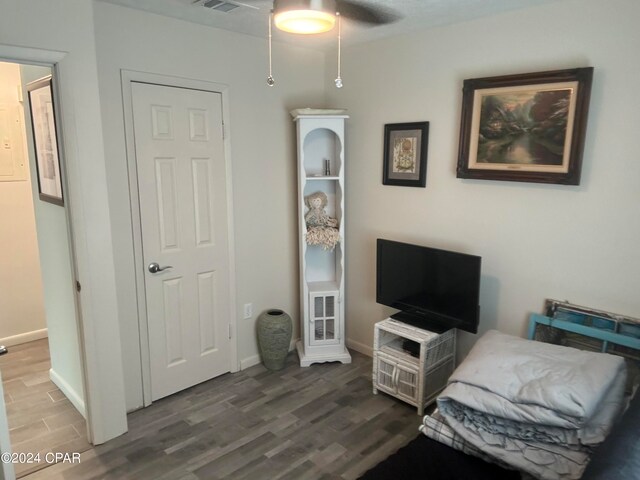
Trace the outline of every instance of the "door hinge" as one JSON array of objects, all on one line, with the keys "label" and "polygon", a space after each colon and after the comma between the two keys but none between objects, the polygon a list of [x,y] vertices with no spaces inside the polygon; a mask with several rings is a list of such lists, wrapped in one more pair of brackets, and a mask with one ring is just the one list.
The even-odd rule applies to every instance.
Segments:
[{"label": "door hinge", "polygon": [[232,328],[231,324],[228,324],[228,338],[231,339],[232,337]]},{"label": "door hinge", "polygon": [[222,122],[222,135],[223,139],[226,139],[226,127],[224,122]]},{"label": "door hinge", "polygon": [[77,292],[81,292],[81,287],[82,289],[80,282],[76,280],[76,290]]}]

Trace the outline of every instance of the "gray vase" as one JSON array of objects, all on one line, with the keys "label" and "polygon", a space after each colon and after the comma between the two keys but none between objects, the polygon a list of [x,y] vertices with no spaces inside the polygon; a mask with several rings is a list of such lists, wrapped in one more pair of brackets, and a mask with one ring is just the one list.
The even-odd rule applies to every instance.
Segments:
[{"label": "gray vase", "polygon": [[259,315],[257,321],[258,344],[263,362],[266,368],[273,371],[280,370],[284,367],[285,362],[292,336],[292,320],[290,316],[281,310],[276,309],[272,309],[264,312]]}]

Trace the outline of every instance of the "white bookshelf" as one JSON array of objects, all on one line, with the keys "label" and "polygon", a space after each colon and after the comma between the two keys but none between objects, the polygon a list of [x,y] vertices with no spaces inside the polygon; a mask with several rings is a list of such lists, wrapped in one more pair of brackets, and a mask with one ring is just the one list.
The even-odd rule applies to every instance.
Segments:
[{"label": "white bookshelf", "polygon": [[[350,364],[351,357],[345,345],[344,270],[345,219],[344,204],[344,125],[347,115],[333,111],[299,109],[291,112],[297,127],[299,255],[300,268],[301,340],[296,344],[301,366],[306,367],[314,363],[337,361]],[[324,192],[328,201],[325,213],[337,220],[340,234],[340,241],[333,250],[326,250],[316,245],[307,245],[305,235],[307,231],[305,217],[306,212],[305,197],[319,191]],[[325,174],[325,159],[329,159],[330,173]]]}]

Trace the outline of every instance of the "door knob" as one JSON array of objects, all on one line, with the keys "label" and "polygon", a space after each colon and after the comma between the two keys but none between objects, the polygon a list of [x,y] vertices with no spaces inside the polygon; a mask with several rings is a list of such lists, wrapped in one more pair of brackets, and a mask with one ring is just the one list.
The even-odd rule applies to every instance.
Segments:
[{"label": "door knob", "polygon": [[151,273],[157,273],[170,268],[174,268],[171,266],[167,266],[161,267],[158,263],[152,262],[154,263],[150,263],[148,267],[148,271]]}]

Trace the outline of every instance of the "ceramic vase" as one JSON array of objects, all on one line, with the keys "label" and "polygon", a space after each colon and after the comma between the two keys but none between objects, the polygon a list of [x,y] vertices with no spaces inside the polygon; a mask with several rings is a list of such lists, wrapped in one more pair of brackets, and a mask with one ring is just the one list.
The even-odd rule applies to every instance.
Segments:
[{"label": "ceramic vase", "polygon": [[284,366],[292,336],[292,320],[290,316],[282,310],[275,309],[271,309],[260,314],[257,320],[257,326],[258,344],[262,360],[266,368],[273,371],[281,370]]}]

